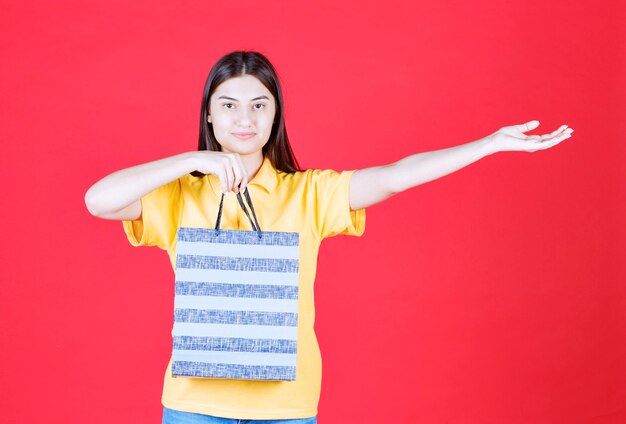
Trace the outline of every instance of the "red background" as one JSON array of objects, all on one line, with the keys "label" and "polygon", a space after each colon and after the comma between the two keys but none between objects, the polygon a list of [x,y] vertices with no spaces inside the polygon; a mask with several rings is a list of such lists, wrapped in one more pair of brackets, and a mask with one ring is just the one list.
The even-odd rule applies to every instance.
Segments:
[{"label": "red background", "polygon": [[539,135],[566,124],[575,129],[573,137],[554,148],[533,153],[498,153],[444,178],[410,190],[369,209],[363,238],[336,237],[322,244],[316,286],[317,332],[325,365],[319,419],[321,423],[626,423],[626,321],[625,212],[626,13],[621,1],[390,1],[375,3],[337,0],[309,2],[217,1],[156,3],[152,2],[2,1],[1,14],[2,222],[7,233],[2,248],[0,407],[3,423],[160,422],[162,378],[170,352],[174,277],[164,251],[131,248],[119,223],[91,218],[83,203],[83,194],[94,181],[115,170],[196,148],[201,93],[208,70],[220,56],[235,49],[254,49],[267,55],[279,71],[286,97],[287,128],[296,154],[303,167],[353,169],[389,163],[413,153],[449,147],[482,138],[501,127],[539,119]]}]

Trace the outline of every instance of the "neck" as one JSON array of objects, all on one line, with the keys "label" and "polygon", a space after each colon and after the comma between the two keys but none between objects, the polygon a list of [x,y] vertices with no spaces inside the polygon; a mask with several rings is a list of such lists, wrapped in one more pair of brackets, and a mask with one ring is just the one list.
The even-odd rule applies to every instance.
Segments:
[{"label": "neck", "polygon": [[249,177],[249,182],[255,177],[259,170],[262,164],[264,159],[263,155],[261,151],[257,152],[257,153],[249,155],[242,155],[240,156]]}]

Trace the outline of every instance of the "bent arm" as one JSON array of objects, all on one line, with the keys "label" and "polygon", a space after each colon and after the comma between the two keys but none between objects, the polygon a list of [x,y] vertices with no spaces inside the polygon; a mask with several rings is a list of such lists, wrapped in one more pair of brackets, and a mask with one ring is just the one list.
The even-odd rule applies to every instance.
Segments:
[{"label": "bent arm", "polygon": [[392,164],[367,168],[355,171],[351,178],[349,193],[350,206],[352,210],[356,210],[368,207],[383,201],[396,194],[421,184],[443,177],[495,152],[494,148],[489,138],[484,138],[476,141],[449,148],[415,154],[404,158]]},{"label": "bent arm", "polygon": [[109,175],[94,184],[85,194],[85,203],[90,213],[95,216],[106,219],[121,220],[137,220],[141,215],[142,210],[141,203],[141,198],[152,191],[182,176],[195,170],[193,155],[189,153],[184,153],[174,156],[120,170]]}]

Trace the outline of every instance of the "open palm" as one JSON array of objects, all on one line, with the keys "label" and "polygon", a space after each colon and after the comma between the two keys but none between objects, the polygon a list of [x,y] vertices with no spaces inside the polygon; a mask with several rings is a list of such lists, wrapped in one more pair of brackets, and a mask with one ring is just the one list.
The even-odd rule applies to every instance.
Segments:
[{"label": "open palm", "polygon": [[547,149],[556,145],[570,137],[573,130],[566,125],[563,125],[551,133],[542,135],[534,135],[528,136],[523,133],[536,129],[539,125],[539,121],[535,120],[522,124],[503,127],[489,136],[492,140],[495,147],[496,151],[523,151],[532,152]]}]

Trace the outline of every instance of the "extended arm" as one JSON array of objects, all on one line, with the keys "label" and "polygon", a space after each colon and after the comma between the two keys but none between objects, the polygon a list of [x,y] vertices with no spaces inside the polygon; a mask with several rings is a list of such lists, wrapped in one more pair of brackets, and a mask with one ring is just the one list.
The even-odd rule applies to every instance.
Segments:
[{"label": "extended arm", "polygon": [[434,180],[458,170],[486,156],[501,151],[532,151],[547,149],[570,137],[573,130],[564,125],[552,133],[539,136],[527,136],[522,133],[538,127],[539,121],[531,121],[525,124],[504,127],[492,134],[482,139],[454,147],[411,155],[391,164],[358,170],[351,176],[349,197],[351,210],[356,210],[374,205],[398,193],[421,184]]}]

